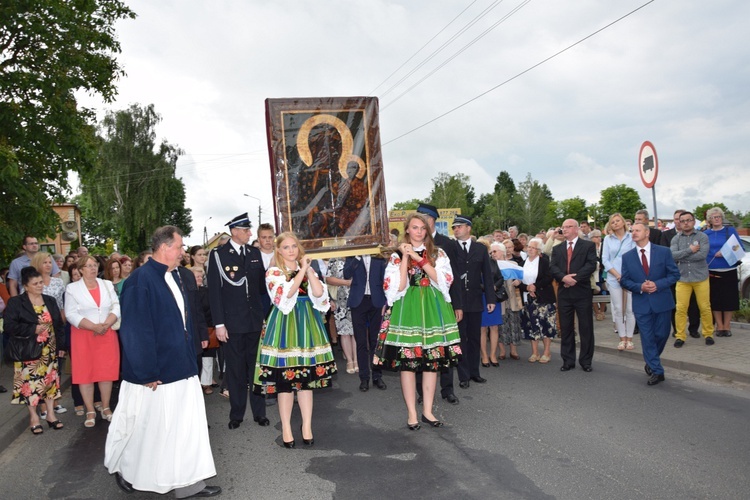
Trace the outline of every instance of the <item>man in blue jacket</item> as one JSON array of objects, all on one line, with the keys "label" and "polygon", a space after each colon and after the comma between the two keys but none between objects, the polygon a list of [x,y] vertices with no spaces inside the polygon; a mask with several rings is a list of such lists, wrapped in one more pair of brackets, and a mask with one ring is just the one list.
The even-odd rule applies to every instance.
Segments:
[{"label": "man in blue jacket", "polygon": [[368,255],[346,258],[343,271],[344,279],[352,279],[348,301],[348,306],[351,310],[353,328],[357,349],[357,362],[359,366],[360,391],[365,392],[369,391],[369,383],[371,368],[373,385],[379,389],[384,390],[388,388],[382,378],[382,372],[380,368],[372,368],[372,361],[382,320],[382,314],[386,301],[383,286],[386,264],[386,260]]},{"label": "man in blue jacket", "polygon": [[216,475],[209,439],[204,400],[198,376],[194,340],[193,308],[184,282],[176,269],[182,254],[182,233],[176,226],[165,226],[156,230],[152,238],[153,258],[133,272],[124,285],[120,300],[122,317],[120,332],[122,348],[122,380],[118,404],[108,430],[105,451],[105,465],[115,478],[119,487],[127,493],[137,490],[152,491],[162,494],[173,490],[177,498],[214,496],[222,492],[220,487],[205,485],[204,479]]},{"label": "man in blue jacket", "polygon": [[670,289],[680,278],[680,272],[675,263],[670,250],[659,245],[653,244],[649,241],[649,229],[646,224],[638,222],[632,226],[632,239],[637,244],[635,248],[623,254],[620,286],[632,292],[633,310],[639,328],[646,373],[650,377],[647,383],[650,387],[665,380],[664,373],[660,358],[669,337],[671,326],[671,315],[675,304]]}]

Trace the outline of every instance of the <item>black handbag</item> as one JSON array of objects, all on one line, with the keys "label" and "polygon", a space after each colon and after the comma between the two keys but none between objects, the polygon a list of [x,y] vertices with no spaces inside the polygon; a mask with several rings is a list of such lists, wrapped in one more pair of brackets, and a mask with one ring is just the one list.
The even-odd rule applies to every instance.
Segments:
[{"label": "black handbag", "polygon": [[7,348],[8,355],[11,360],[20,362],[37,360],[41,357],[43,344],[36,341],[36,334],[32,337],[26,337],[10,336]]},{"label": "black handbag", "polygon": [[505,284],[504,278],[501,275],[499,279],[494,284],[496,299],[498,303],[504,302],[509,299]]}]

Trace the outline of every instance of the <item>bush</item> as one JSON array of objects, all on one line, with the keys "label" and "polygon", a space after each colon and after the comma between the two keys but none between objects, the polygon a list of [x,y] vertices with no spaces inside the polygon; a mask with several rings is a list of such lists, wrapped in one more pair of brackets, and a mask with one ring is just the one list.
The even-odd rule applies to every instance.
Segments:
[{"label": "bush", "polygon": [[740,309],[734,313],[734,320],[742,322],[750,322],[750,300],[746,299],[740,299]]}]

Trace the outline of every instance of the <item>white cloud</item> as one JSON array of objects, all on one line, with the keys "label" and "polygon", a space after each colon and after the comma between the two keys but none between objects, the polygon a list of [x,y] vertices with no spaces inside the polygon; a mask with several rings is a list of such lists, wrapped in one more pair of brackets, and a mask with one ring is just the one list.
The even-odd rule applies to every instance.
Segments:
[{"label": "white cloud", "polygon": [[[559,199],[580,196],[592,203],[606,186],[623,183],[636,188],[651,209],[651,193],[642,186],[636,168],[639,146],[645,139],[654,142],[661,162],[657,191],[660,214],[710,201],[724,201],[731,209],[749,211],[750,115],[750,47],[746,42],[750,4],[739,0],[718,0],[708,3],[656,2],[552,60],[420,130],[388,143],[398,136],[479,95],[644,3],[640,0],[612,1],[533,1],[396,102],[396,97],[519,3],[503,2],[455,43],[381,99],[381,134],[388,203],[426,197],[437,172],[467,173],[479,195],[492,189],[498,171],[507,170],[518,184],[529,171]],[[164,118],[157,133],[189,153],[179,164],[196,227],[190,241],[198,241],[209,216],[209,234],[244,209],[257,215],[258,202],[243,193],[260,198],[263,212],[272,210],[263,100],[268,97],[366,95],[466,7],[446,0],[292,2],[130,1],[139,18],[118,24],[123,51],[120,59],[127,69],[115,110],[134,102],[153,103]],[[478,2],[374,94],[380,95],[491,2]]]}]

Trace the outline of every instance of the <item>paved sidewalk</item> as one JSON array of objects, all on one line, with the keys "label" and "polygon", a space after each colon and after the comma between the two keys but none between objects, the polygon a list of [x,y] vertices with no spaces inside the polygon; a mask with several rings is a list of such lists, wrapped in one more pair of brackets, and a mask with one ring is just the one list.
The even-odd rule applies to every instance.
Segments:
[{"label": "paved sidewalk", "polygon": [[[710,376],[720,377],[733,381],[750,383],[750,364],[747,357],[750,352],[750,324],[732,322],[732,337],[723,338],[715,337],[715,346],[706,346],[703,338],[693,338],[688,335],[685,344],[682,348],[674,348],[674,336],[670,338],[661,357],[661,361],[668,375],[670,368],[690,371]],[[643,361],[640,339],[638,335],[634,335],[634,350],[617,351],[619,337],[614,330],[609,306],[604,321],[595,321],[595,336],[596,352],[604,352]]]},{"label": "paved sidewalk", "polygon": [[[688,337],[685,345],[679,349],[672,347],[675,339],[671,338],[661,358],[669,376],[669,369],[678,369],[750,384],[750,365],[746,357],[750,351],[750,324],[732,323],[733,336],[729,338],[716,338],[715,346],[706,346],[704,340]],[[8,389],[7,393],[0,394],[0,450],[4,449],[28,428],[28,412],[25,406],[10,404],[12,387],[13,367],[4,363],[0,369],[0,384]],[[613,331],[613,325],[610,313],[612,307],[608,307],[608,311],[604,321],[595,321],[595,333],[596,351],[620,356],[643,362],[639,336],[634,337],[635,349],[630,351],[617,351],[619,338]],[[70,375],[63,373],[63,394],[62,403],[69,411],[60,419],[67,425],[81,425],[81,417],[75,417],[70,391]]]}]

